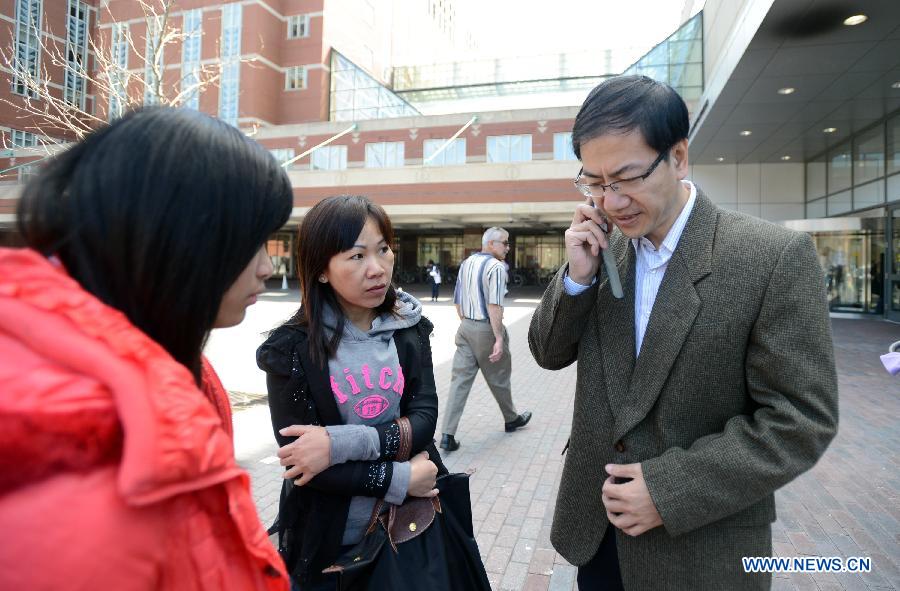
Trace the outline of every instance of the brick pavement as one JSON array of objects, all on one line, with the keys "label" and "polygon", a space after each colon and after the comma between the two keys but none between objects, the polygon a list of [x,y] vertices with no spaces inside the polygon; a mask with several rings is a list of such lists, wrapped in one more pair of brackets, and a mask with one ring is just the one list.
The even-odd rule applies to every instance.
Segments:
[{"label": "brick pavement", "polygon": [[[900,589],[900,423],[900,379],[887,375],[877,358],[892,341],[900,339],[900,326],[869,320],[833,320],[841,391],[841,423],[839,435],[818,466],[777,493],[779,520],[772,529],[776,555],[871,556],[874,572],[863,574],[784,575],[773,578],[773,590]],[[507,313],[513,360],[513,396],[518,409],[535,411],[529,426],[509,435],[503,431],[501,415],[482,377],[476,379],[457,435],[462,444],[460,450],[443,456],[451,471],[475,470],[471,483],[473,513],[476,536],[494,590],[567,591],[574,589],[576,569],[555,553],[548,538],[562,462],[561,452],[569,432],[575,381],[574,366],[554,373],[538,368],[528,352],[526,337],[534,295],[511,305]],[[236,413],[236,451],[239,461],[251,474],[257,506],[266,525],[276,514],[280,479],[266,406],[256,405]],[[451,304],[426,305],[426,313],[438,325],[433,341],[439,397],[447,398],[456,321]]]},{"label": "brick pavement", "polygon": [[832,321],[835,337],[835,352],[839,374],[840,402],[840,424],[838,436],[816,467],[776,493],[779,520],[773,528],[773,546],[777,555],[868,556],[872,558],[872,572],[867,574],[800,574],[776,576],[773,580],[774,590],[900,589],[900,422],[900,377],[890,377],[878,359],[893,341],[900,340],[900,326],[879,321],[836,319]]}]

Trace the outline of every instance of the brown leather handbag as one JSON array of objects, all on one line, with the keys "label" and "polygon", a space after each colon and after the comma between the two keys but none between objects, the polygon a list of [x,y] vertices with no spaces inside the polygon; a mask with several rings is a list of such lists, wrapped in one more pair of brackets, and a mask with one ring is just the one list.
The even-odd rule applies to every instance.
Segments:
[{"label": "brown leather handbag", "polygon": [[[438,496],[431,498],[409,497],[401,506],[392,505],[382,514],[383,499],[376,503],[369,526],[363,539],[322,573],[338,573],[340,591],[376,590],[391,589],[395,591],[418,589],[488,591],[490,587],[473,532],[467,473],[446,474],[437,479]],[[411,431],[408,419],[402,417],[396,421],[400,428],[401,439],[397,461],[408,461],[411,444]]]}]

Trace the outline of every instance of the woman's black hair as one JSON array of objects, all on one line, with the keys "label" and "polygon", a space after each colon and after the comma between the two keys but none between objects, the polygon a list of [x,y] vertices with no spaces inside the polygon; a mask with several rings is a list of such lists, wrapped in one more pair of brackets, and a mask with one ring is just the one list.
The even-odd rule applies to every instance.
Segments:
[{"label": "woman's black hair", "polygon": [[[326,271],[333,256],[352,248],[369,218],[376,223],[387,245],[393,247],[393,232],[390,220],[383,208],[366,197],[344,195],[324,199],[310,209],[300,226],[297,257],[302,297],[301,307],[289,323],[298,324],[307,328],[310,355],[314,362],[324,367],[329,356],[335,355],[346,322],[346,318],[330,284],[319,281],[319,277]],[[332,309],[338,320],[332,337],[328,339],[320,321],[326,304]],[[393,311],[397,297],[394,285],[390,284],[383,302],[375,310],[377,314]]]},{"label": "woman's black hair", "polygon": [[572,147],[577,158],[581,160],[581,146],[592,139],[609,133],[627,133],[636,129],[640,131],[648,145],[658,153],[665,153],[678,142],[688,137],[690,122],[687,108],[681,97],[668,85],[645,76],[628,75],[614,77],[606,80],[593,89],[584,102],[575,119],[572,134]]},{"label": "woman's black hair", "polygon": [[250,262],[269,235],[287,222],[292,208],[292,187],[285,172],[265,149],[228,124],[194,110],[154,107],[134,111],[93,133],[51,160],[25,188],[18,206],[18,227],[28,246],[48,256],[57,256],[77,283],[104,302],[124,313],[129,320],[190,370],[199,385],[202,346],[214,323],[224,294]]}]

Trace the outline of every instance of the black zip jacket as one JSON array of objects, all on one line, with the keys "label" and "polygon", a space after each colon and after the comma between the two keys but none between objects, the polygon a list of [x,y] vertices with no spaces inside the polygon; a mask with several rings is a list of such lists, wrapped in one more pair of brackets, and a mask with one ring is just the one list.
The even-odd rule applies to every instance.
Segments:
[{"label": "black zip jacket", "polygon": [[[268,533],[279,532],[279,550],[292,576],[301,584],[320,579],[322,570],[331,565],[338,556],[351,496],[383,497],[389,486],[399,438],[396,422],[375,426],[379,434],[382,456],[376,461],[353,461],[330,467],[319,474],[303,487],[294,486],[291,480],[284,481],[281,493],[278,518]],[[286,324],[275,330],[257,350],[257,364],[267,375],[268,399],[274,433],[279,447],[296,440],[279,434],[279,429],[296,424],[328,426],[343,424],[329,384],[327,367],[321,368],[310,359],[307,332],[303,326]],[[438,408],[429,337],[434,326],[424,316],[415,326],[396,331],[393,336],[405,379],[405,387],[400,406],[400,414],[410,420],[412,431],[412,455],[425,449],[438,467],[438,475],[447,473],[434,444]]]}]

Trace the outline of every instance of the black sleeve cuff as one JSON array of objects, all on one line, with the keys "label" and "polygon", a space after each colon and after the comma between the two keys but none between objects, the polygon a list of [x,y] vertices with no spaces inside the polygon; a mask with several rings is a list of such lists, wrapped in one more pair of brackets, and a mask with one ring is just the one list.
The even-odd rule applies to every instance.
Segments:
[{"label": "black sleeve cuff", "polygon": [[363,485],[363,495],[378,498],[383,498],[387,493],[393,474],[393,463],[383,461],[370,464],[368,467]]},{"label": "black sleeve cuff", "polygon": [[400,444],[400,430],[398,425],[394,420],[388,424],[375,427],[378,432],[381,453],[378,459],[385,460],[392,460],[396,457]]}]

